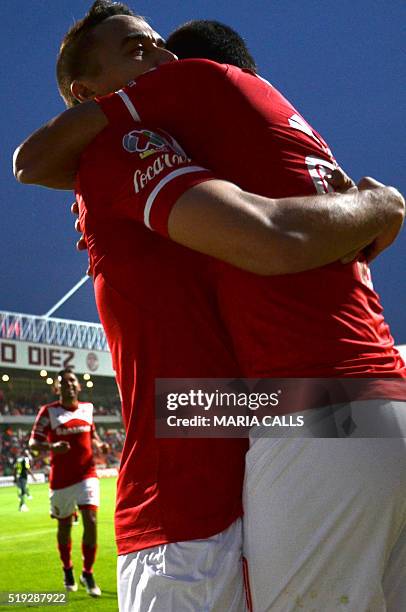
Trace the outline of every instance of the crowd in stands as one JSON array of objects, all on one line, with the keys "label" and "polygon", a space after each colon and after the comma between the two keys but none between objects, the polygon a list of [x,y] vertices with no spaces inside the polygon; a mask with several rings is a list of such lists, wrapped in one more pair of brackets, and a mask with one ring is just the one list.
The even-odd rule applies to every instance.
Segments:
[{"label": "crowd in stands", "polygon": [[95,416],[112,415],[117,415],[121,416],[121,405],[119,400],[110,402],[108,405],[94,403],[94,412]]},{"label": "crowd in stands", "polygon": [[0,475],[8,476],[13,474],[13,469],[16,457],[20,455],[23,449],[27,448],[28,438],[27,431],[20,429],[13,430],[11,427],[6,427],[4,430],[0,432]]},{"label": "crowd in stands", "polygon": [[[13,475],[14,471],[14,464],[17,457],[21,455],[24,450],[28,448],[28,442],[30,434],[30,430],[24,429],[9,425],[5,425],[3,429],[0,429],[0,476],[6,476]],[[106,428],[98,425],[96,428],[101,439],[110,445],[110,452],[106,455],[95,455],[96,464],[100,467],[117,467],[119,463],[125,436],[123,428]],[[47,475],[49,472],[49,453],[41,453],[31,457],[31,467],[34,472],[37,471],[43,472]]]},{"label": "crowd in stands", "polygon": [[[31,415],[35,416],[40,406],[55,401],[55,395],[50,393],[32,394],[28,397],[18,396],[7,397],[0,388],[0,415],[5,416],[22,416]],[[101,403],[94,402],[94,416],[111,415],[121,415],[120,401],[114,399],[110,401]]]},{"label": "crowd in stands", "polygon": [[96,462],[99,463],[103,462],[106,463],[106,467],[113,467],[118,466],[121,456],[121,452],[124,444],[125,436],[125,432],[123,428],[117,429],[109,428],[107,429],[101,426],[97,426],[97,431],[101,439],[109,444],[110,450],[106,456],[100,456],[96,457]]}]

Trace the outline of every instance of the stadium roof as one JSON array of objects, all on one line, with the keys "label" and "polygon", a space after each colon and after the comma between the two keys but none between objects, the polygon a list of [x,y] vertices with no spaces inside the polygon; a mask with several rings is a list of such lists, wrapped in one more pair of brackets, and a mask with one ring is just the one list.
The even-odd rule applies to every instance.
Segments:
[{"label": "stadium roof", "polygon": [[95,323],[26,314],[4,311],[0,311],[0,339],[14,340],[80,349],[108,351],[107,341],[102,326]]}]

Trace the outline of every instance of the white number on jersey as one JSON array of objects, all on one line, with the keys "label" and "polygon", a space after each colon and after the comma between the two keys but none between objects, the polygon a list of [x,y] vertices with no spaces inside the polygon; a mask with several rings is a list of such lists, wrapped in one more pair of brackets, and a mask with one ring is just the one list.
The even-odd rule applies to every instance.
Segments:
[{"label": "white number on jersey", "polygon": [[334,190],[324,178],[325,175],[336,168],[336,165],[323,159],[312,156],[306,156],[305,163],[311,178],[318,194],[323,194],[334,191]]}]

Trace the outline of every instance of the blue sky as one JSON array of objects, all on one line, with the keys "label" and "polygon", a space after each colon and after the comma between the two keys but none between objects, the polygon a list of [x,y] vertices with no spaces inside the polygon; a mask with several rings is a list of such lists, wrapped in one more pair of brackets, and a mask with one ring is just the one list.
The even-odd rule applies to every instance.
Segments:
[{"label": "blue sky", "polygon": [[[261,73],[283,92],[329,143],[337,159],[356,180],[367,173],[406,192],[405,157],[405,49],[402,25],[406,20],[406,4],[401,0],[342,0],[338,3],[331,0],[286,0],[280,1],[238,0],[232,3],[221,0],[196,0],[192,3],[171,3],[157,0],[153,3],[143,0],[129,5],[149,19],[155,29],[165,36],[177,25],[191,18],[216,19],[227,23],[243,34],[258,64]],[[20,185],[15,182],[11,170],[11,156],[16,145],[43,122],[64,109],[56,89],[54,66],[59,43],[67,28],[85,13],[91,3],[84,0],[27,0],[21,4],[11,0],[2,0],[2,47],[1,180],[2,190],[0,235],[1,261],[0,309],[37,314],[43,314],[81,278],[86,267],[86,256],[75,252],[74,245],[76,238],[69,209],[73,196],[68,192],[60,192]],[[406,288],[405,277],[406,235],[404,231],[396,244],[373,265],[373,277],[396,341],[406,344]],[[89,281],[55,316],[97,321],[91,285]]]}]

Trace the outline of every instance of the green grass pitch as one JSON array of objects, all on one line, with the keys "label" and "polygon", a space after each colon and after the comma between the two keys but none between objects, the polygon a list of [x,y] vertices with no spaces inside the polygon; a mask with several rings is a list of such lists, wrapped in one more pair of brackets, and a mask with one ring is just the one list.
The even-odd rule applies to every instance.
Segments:
[{"label": "green grass pitch", "polygon": [[[4,592],[63,592],[63,574],[56,545],[56,521],[49,518],[48,485],[40,484],[29,487],[34,499],[27,502],[30,511],[25,513],[18,512],[17,488],[13,487],[0,488],[0,591],[4,598]],[[37,604],[33,609],[66,612],[87,611],[117,611],[116,574],[116,553],[113,520],[116,478],[100,479],[101,491],[101,505],[98,515],[98,553],[94,569],[95,578],[102,591],[102,596],[98,599],[91,598],[79,583],[77,592],[68,594],[68,603],[64,605],[41,606]],[[82,569],[81,548],[82,522],[77,526],[72,527],[72,556],[77,583]],[[0,610],[9,611],[28,608],[28,606],[0,606]]]}]

